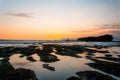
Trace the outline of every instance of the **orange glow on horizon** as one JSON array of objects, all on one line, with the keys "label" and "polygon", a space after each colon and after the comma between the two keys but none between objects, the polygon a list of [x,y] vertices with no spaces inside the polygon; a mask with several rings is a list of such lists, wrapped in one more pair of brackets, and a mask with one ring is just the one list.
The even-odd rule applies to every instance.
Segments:
[{"label": "orange glow on horizon", "polygon": [[104,30],[105,29],[97,30],[92,30],[89,32],[79,32],[81,33],[77,32],[76,33],[74,32],[67,32],[65,34],[63,30],[63,32],[59,32],[55,31],[57,32],[51,32],[47,31],[45,32],[47,33],[38,31],[32,30],[34,31],[30,30],[31,31],[22,30],[16,31],[16,29],[10,29],[12,30],[3,28],[0,30],[0,35],[1,33],[0,38],[1,39],[16,40],[58,40],[62,39],[66,38],[64,39],[69,38],[77,38],[84,37],[93,36],[97,36],[102,35],[111,30],[108,29]]}]

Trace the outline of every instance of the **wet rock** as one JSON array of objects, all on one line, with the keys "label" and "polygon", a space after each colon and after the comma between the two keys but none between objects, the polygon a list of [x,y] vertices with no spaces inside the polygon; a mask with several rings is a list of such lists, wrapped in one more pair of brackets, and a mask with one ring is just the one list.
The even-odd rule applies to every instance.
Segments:
[{"label": "wet rock", "polygon": [[22,48],[24,49],[20,50],[20,53],[24,55],[25,56],[29,56],[35,53],[36,53],[35,49],[29,48]]},{"label": "wet rock", "polygon": [[94,55],[93,53],[87,53],[87,55],[91,56],[95,56]]},{"label": "wet rock", "polygon": [[103,61],[95,59],[90,59],[96,63],[90,63],[86,64],[89,65],[89,66],[94,68],[97,69],[98,69],[105,72],[113,75],[118,76],[120,77],[120,64],[119,63],[115,63],[111,62]]},{"label": "wet rock", "polygon": [[86,52],[91,53],[97,53],[95,52],[100,53],[108,53],[110,52],[106,50],[102,51],[104,50],[95,50],[87,48],[86,51]]},{"label": "wet rock", "polygon": [[117,56],[120,58],[120,55]]},{"label": "wet rock", "polygon": [[53,47],[57,50],[56,51],[55,53],[63,56],[69,56],[78,58],[82,58],[78,55],[77,54],[83,53],[84,49],[84,47],[78,46],[62,46],[58,45]]},{"label": "wet rock", "polygon": [[4,48],[0,48],[0,53],[13,53],[14,47],[2,47]]},{"label": "wet rock", "polygon": [[29,56],[28,58],[27,56],[27,60],[29,60],[31,62],[36,62],[36,61],[33,57]]},{"label": "wet rock", "polygon": [[118,54],[120,53],[120,52],[114,51],[113,52],[113,53]]},{"label": "wet rock", "polygon": [[75,76],[71,76],[73,77],[69,77],[68,79],[65,80],[83,80]]},{"label": "wet rock", "polygon": [[99,45],[95,45],[93,46],[89,46],[97,49],[108,48],[110,46],[107,46],[103,45],[105,46]]},{"label": "wet rock", "polygon": [[12,73],[16,70],[10,65],[4,64],[0,64],[0,80],[11,80],[10,77],[14,77],[10,74],[14,74]]},{"label": "wet rock", "polygon": [[31,46],[27,47],[20,47],[22,48],[14,47],[10,47],[0,48],[0,53],[2,53],[2,55],[0,55],[0,56],[4,55],[2,56],[10,56],[14,54],[19,52],[20,53],[24,55],[30,55],[35,53],[36,52],[34,48]]},{"label": "wet rock", "polygon": [[0,60],[1,64],[0,62],[0,80],[37,80],[36,76],[32,70],[22,68],[14,69],[14,67],[10,64],[9,59],[10,58],[5,57],[7,58],[2,58],[4,59]]},{"label": "wet rock", "polygon": [[23,55],[18,56],[21,58],[22,58],[25,56]]},{"label": "wet rock", "polygon": [[107,60],[115,61],[120,63],[120,59],[119,58],[109,57],[97,57],[95,58],[99,58]]},{"label": "wet rock", "polygon": [[7,57],[6,57],[0,60],[1,65],[2,64],[9,64],[9,60],[11,60]]},{"label": "wet rock", "polygon": [[104,55],[106,56],[104,57],[112,57],[112,54],[108,53]]},{"label": "wet rock", "polygon": [[60,60],[58,59],[57,56],[50,54],[43,54],[38,56],[40,56],[40,61],[47,62],[55,62]]},{"label": "wet rock", "polygon": [[81,58],[81,56],[80,56],[75,53],[70,53],[66,52],[62,51],[64,52],[57,52],[55,53],[63,56],[69,56],[77,58]]},{"label": "wet rock", "polygon": [[[55,49],[55,53],[63,56],[72,56],[70,57],[82,58],[76,54],[81,54],[85,52],[89,53],[89,55],[92,55],[92,53],[96,53],[96,52],[103,53],[108,53],[108,52],[106,49],[105,51],[101,50],[94,50],[87,48],[83,46],[78,46],[76,45],[70,46],[56,45],[44,45],[44,47],[42,53],[46,54],[45,53],[46,50],[46,53],[51,52],[53,51],[53,47]],[[47,48],[46,49],[46,47],[47,47]],[[44,48],[45,48],[45,49],[44,50]],[[93,54],[93,55],[94,55],[95,54]]]},{"label": "wet rock", "polygon": [[19,80],[38,80],[36,77],[35,73],[31,70],[30,69],[18,68],[17,70],[16,68],[15,75],[17,75],[16,79],[17,77],[18,79]]},{"label": "wet rock", "polygon": [[48,53],[52,53],[53,51],[53,49],[51,45],[43,45],[43,50],[42,48],[41,53],[47,54]]},{"label": "wet rock", "polygon": [[38,46],[31,45],[31,46],[26,47],[16,48],[15,47],[14,52],[18,52],[22,54],[24,56],[29,56],[38,52],[40,52],[40,50],[35,48]]},{"label": "wet rock", "polygon": [[84,48],[83,46],[78,46],[72,45],[74,46],[68,46],[56,45],[51,45],[51,47],[54,47],[58,53],[59,52],[64,51],[70,53],[79,53],[83,52]]},{"label": "wet rock", "polygon": [[12,51],[13,47],[6,47],[4,48],[0,48],[0,57],[9,57],[14,54],[13,53]]},{"label": "wet rock", "polygon": [[48,64],[43,64],[42,67],[47,69],[51,71],[55,71],[55,68],[51,66]]},{"label": "wet rock", "polygon": [[75,73],[80,77],[81,80],[115,80],[115,79],[107,75],[105,75],[95,71],[85,71],[81,72],[79,72]]},{"label": "wet rock", "polygon": [[107,51],[98,51],[96,52],[103,53],[109,53],[109,51],[105,50]]},{"label": "wet rock", "polygon": [[88,55],[84,57],[88,58],[86,59],[89,59],[94,58]]},{"label": "wet rock", "polygon": [[14,69],[12,65],[8,64],[0,64],[0,80],[37,80],[36,76],[33,71],[30,71],[32,70],[22,68]]}]

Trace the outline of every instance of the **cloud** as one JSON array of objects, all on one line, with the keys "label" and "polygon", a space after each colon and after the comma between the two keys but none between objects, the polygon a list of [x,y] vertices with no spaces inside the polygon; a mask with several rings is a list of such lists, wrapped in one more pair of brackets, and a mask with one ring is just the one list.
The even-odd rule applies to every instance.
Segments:
[{"label": "cloud", "polygon": [[104,26],[99,29],[119,29],[120,31],[120,24],[104,24],[106,25],[102,25]]},{"label": "cloud", "polygon": [[8,13],[6,14],[10,16],[23,17],[28,18],[32,18],[31,14],[25,13]]},{"label": "cloud", "polygon": [[84,33],[96,31],[105,30],[106,30],[110,31],[108,30],[112,31],[110,30],[115,31],[120,31],[120,24],[107,24],[99,26],[97,28],[93,28],[88,30],[75,30],[70,32],[77,33]]},{"label": "cloud", "polygon": [[114,31],[110,30],[112,31],[108,31],[108,32],[118,36],[120,36],[120,31],[118,30]]},{"label": "cloud", "polygon": [[70,31],[74,33],[79,33],[88,32],[92,32],[92,30],[83,30],[79,31],[75,30],[77,31],[73,30],[75,31]]}]

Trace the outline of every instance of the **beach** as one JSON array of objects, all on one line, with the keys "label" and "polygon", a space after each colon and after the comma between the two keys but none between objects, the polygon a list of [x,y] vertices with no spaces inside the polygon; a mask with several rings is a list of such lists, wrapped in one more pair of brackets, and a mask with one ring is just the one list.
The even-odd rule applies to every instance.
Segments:
[{"label": "beach", "polygon": [[[34,75],[36,75],[36,78],[30,78],[33,80],[34,80],[37,78],[39,80],[72,80],[72,78],[76,80],[77,80],[76,77],[79,80],[80,75],[81,77],[80,73],[81,71],[84,75],[88,73],[89,74],[87,71],[90,71],[90,73],[96,74],[102,75],[106,80],[115,80],[113,79],[119,80],[120,78],[119,72],[120,68],[120,47],[119,42],[64,42],[66,41],[60,42],[62,41],[54,42],[48,41],[47,43],[45,42],[36,41],[25,43],[18,43],[14,41],[11,42],[12,43],[0,44],[0,65],[8,64],[12,66],[15,69],[23,68],[24,69],[28,69],[34,72]],[[84,78],[85,76],[82,76]]]}]

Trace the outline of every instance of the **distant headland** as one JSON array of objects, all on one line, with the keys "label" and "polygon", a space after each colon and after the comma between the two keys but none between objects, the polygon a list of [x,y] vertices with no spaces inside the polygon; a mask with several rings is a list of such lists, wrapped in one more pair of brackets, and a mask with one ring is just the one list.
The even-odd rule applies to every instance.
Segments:
[{"label": "distant headland", "polygon": [[105,34],[107,35],[103,35],[96,37],[88,37],[78,38],[77,41],[98,41],[103,42],[112,41],[113,40],[113,36],[109,34]]}]

